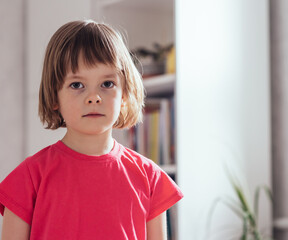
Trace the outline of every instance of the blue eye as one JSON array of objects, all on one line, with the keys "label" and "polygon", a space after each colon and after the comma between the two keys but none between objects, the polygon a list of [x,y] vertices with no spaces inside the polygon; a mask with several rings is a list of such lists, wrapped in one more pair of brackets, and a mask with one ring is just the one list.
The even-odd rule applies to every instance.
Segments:
[{"label": "blue eye", "polygon": [[70,87],[74,89],[79,89],[84,88],[84,85],[82,83],[78,82],[74,82],[70,84]]},{"label": "blue eye", "polygon": [[105,88],[112,88],[115,84],[111,81],[105,81],[101,86]]}]

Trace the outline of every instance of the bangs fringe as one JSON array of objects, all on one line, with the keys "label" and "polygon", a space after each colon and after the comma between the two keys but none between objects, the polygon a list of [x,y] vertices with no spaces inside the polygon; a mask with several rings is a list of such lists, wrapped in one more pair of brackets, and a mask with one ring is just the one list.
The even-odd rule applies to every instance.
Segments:
[{"label": "bangs fringe", "polygon": [[[121,62],[118,56],[121,56],[120,48],[117,49],[117,45],[121,44],[119,43],[115,45],[115,43],[119,42],[119,36],[117,36],[112,32],[104,25],[92,23],[88,23],[85,27],[80,30],[77,34],[67,42],[67,50],[62,52],[64,61],[62,67],[63,72],[63,76],[65,76],[67,72],[67,68],[71,68],[73,73],[77,72],[78,68],[78,62],[80,54],[82,54],[85,64],[90,67],[96,65],[100,63],[112,66],[116,68],[121,72],[122,68],[123,68],[120,63]],[[110,43],[114,41],[114,45]]]}]

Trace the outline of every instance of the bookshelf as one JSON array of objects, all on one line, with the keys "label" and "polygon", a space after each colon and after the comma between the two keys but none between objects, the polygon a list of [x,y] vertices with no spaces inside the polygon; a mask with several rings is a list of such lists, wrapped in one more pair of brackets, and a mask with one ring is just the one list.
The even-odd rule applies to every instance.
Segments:
[{"label": "bookshelf", "polygon": [[[153,133],[155,131],[159,132],[158,136],[159,142],[155,141],[155,139],[150,139],[150,142],[156,142],[157,147],[159,148],[157,159],[154,161],[159,165],[169,174],[176,174],[175,147],[175,127],[174,94],[175,84],[176,78],[175,74],[165,74],[161,75],[152,77],[143,80],[144,87],[146,92],[145,107],[143,124],[138,126],[139,133],[144,131]],[[153,126],[153,123],[150,124],[146,122],[152,121],[156,114],[157,127]],[[139,135],[139,141],[143,141],[143,136]],[[146,151],[142,151],[142,155],[148,155]],[[154,158],[150,154],[150,158],[153,160]],[[149,137],[144,140],[149,141]],[[141,152],[141,148],[136,150],[139,150],[137,151]],[[141,128],[144,126],[144,129]]]},{"label": "bookshelf", "polygon": [[[144,115],[143,123],[139,124],[134,128],[127,130],[120,130],[114,129],[113,132],[115,139],[124,145],[135,150],[141,154],[153,160],[166,172],[170,175],[176,175],[177,171],[177,166],[175,156],[175,130],[174,89],[176,78],[175,74],[164,74],[166,75],[155,76],[143,80],[144,87],[146,92]],[[152,142],[158,149],[154,149],[150,146]]]}]

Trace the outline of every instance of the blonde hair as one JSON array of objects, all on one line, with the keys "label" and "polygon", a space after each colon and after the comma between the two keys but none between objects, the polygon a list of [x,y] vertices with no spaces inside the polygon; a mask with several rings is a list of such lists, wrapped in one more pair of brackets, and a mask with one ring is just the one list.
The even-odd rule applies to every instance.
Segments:
[{"label": "blonde hair", "polygon": [[51,38],[48,44],[44,60],[41,82],[39,92],[39,106],[38,113],[42,123],[47,124],[46,129],[55,129],[66,126],[59,110],[54,110],[58,103],[58,91],[62,88],[65,76],[70,68],[73,73],[77,71],[80,51],[83,55],[84,61],[89,67],[100,63],[107,64],[117,68],[123,80],[123,98],[125,103],[122,107],[118,118],[113,127],[116,128],[129,128],[142,121],[142,111],[144,104],[144,90],[141,76],[137,70],[120,34],[107,25],[85,20],[86,21],[75,21],[67,23],[58,29]]}]

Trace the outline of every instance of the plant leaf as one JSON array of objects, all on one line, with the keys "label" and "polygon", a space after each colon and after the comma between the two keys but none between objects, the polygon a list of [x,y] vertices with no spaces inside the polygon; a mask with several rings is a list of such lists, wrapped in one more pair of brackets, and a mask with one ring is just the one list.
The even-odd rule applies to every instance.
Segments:
[{"label": "plant leaf", "polygon": [[208,232],[210,231],[212,219],[213,213],[214,213],[217,206],[221,203],[228,207],[231,210],[241,219],[243,219],[244,216],[242,211],[241,210],[240,206],[238,206],[236,202],[232,199],[228,197],[225,200],[223,197],[219,197],[213,201],[212,205],[209,211],[207,225]]},{"label": "plant leaf", "polygon": [[248,234],[247,220],[247,216],[244,216],[243,221],[243,232],[242,233],[241,240],[247,240]]},{"label": "plant leaf", "polygon": [[273,204],[273,198],[272,193],[269,187],[265,185],[261,186],[258,186],[255,191],[254,198],[254,210],[256,221],[258,220],[259,203],[259,198],[261,189],[262,190],[264,190],[267,196],[271,201]]}]

